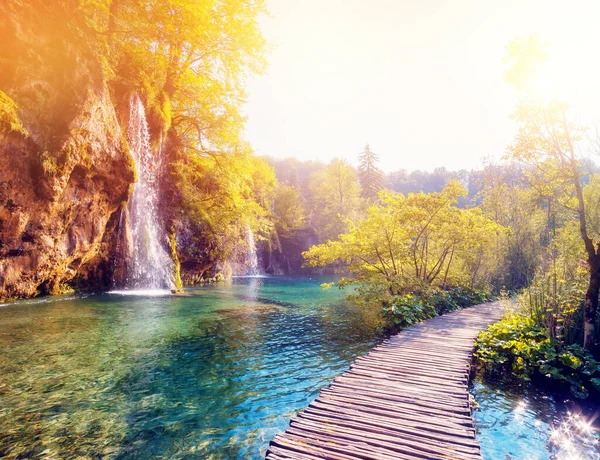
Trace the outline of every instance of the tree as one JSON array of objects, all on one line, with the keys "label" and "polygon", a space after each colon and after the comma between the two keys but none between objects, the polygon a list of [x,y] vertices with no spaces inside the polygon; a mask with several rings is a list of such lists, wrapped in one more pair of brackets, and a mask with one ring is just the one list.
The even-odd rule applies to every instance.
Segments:
[{"label": "tree", "polygon": [[210,265],[218,261],[230,259],[245,236],[248,226],[256,234],[270,234],[271,228],[267,207],[261,204],[272,203],[276,182],[273,170],[262,160],[254,157],[247,151],[241,151],[234,155],[225,155],[217,157],[197,155],[191,156],[184,162],[180,161],[173,165],[172,178],[182,196],[181,209],[185,238],[180,247],[183,257],[193,263]]},{"label": "tree", "polygon": [[275,217],[275,222],[278,232],[284,234],[292,232],[303,227],[306,219],[304,208],[302,204],[300,195],[298,191],[295,187],[288,185],[280,185],[277,191],[274,203],[273,213]]},{"label": "tree", "polygon": [[367,144],[364,151],[359,154],[359,178],[362,196],[372,201],[377,200],[378,192],[382,189],[383,177],[381,171],[377,168],[378,155],[371,151],[369,144]]},{"label": "tree", "polygon": [[442,192],[427,194],[422,193],[405,196],[391,192],[381,192],[381,204],[371,206],[363,220],[352,222],[348,231],[340,236],[338,241],[332,241],[313,247],[304,254],[309,266],[323,266],[340,263],[345,264],[354,282],[384,286],[391,295],[396,295],[431,285],[446,287],[460,285],[476,285],[486,278],[484,258],[491,253],[490,247],[496,234],[501,228],[483,215],[480,209],[460,209],[455,206],[458,198],[467,192],[459,183],[452,181]]},{"label": "tree", "polygon": [[326,168],[316,172],[310,178],[310,189],[312,197],[312,206],[310,222],[317,232],[320,240],[325,241],[332,240],[348,229],[346,219],[357,217],[361,206],[360,195],[360,187],[354,170],[345,160],[333,159]]},{"label": "tree", "polygon": [[531,283],[539,267],[544,250],[542,243],[546,225],[548,212],[541,207],[536,191],[528,187],[526,183],[511,181],[510,176],[511,172],[509,168],[489,164],[483,171],[483,187],[478,197],[481,201],[480,205],[485,215],[509,230],[497,235],[495,253],[498,261],[496,277],[496,286],[517,289],[526,287]]},{"label": "tree", "polygon": [[600,241],[594,238],[588,228],[588,213],[583,193],[581,164],[576,153],[576,145],[583,137],[584,129],[568,120],[567,104],[555,98],[545,100],[527,92],[539,69],[548,57],[546,46],[538,39],[531,37],[527,39],[515,39],[509,46],[509,52],[506,60],[510,66],[506,79],[522,92],[515,114],[519,129],[515,141],[508,151],[509,157],[529,166],[528,177],[533,187],[547,195],[556,196],[561,205],[569,209],[578,222],[579,232],[586,255],[589,271],[589,279],[583,307],[584,323],[584,347],[590,351],[594,346],[596,337],[595,325],[598,307],[598,297],[600,293]]}]

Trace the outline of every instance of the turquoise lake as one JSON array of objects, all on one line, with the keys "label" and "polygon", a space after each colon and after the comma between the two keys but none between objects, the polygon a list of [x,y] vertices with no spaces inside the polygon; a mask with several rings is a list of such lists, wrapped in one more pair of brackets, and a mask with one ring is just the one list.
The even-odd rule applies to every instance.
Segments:
[{"label": "turquoise lake", "polygon": [[[37,299],[0,305],[0,457],[39,458],[156,458],[261,459],[271,437],[286,428],[290,417],[316,397],[320,389],[383,338],[376,317],[345,302],[346,291],[320,289],[325,278],[239,278],[230,283],[187,289],[184,295],[148,297],[106,293],[95,295]],[[549,439],[552,420],[562,415],[551,403],[534,412],[526,426],[519,425],[525,436],[535,440],[522,446],[532,447],[537,457],[514,457],[514,436],[511,431],[512,412],[520,397],[478,384],[473,388],[481,408],[476,415],[485,458],[550,458],[554,454]]]}]

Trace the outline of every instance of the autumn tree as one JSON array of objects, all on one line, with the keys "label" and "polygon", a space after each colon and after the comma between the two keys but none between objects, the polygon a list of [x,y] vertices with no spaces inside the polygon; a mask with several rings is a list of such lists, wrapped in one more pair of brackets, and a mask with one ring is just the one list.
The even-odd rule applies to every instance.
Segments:
[{"label": "autumn tree", "polygon": [[359,154],[359,178],[362,196],[372,201],[376,200],[378,196],[378,192],[382,189],[383,178],[382,173],[377,166],[378,156],[370,148],[369,143],[364,147],[364,151]]},{"label": "autumn tree", "polygon": [[510,158],[528,166],[528,177],[534,188],[548,195],[556,196],[560,204],[572,212],[573,217],[577,220],[581,241],[584,248],[589,269],[589,279],[583,307],[584,323],[584,347],[589,350],[594,347],[596,335],[595,327],[600,289],[600,242],[591,232],[589,226],[589,211],[586,206],[583,190],[581,165],[576,146],[583,137],[584,129],[568,119],[568,106],[557,98],[543,99],[531,91],[531,82],[535,80],[548,55],[545,44],[535,37],[524,39],[515,39],[508,47],[507,62],[509,66],[506,79],[522,94],[514,115],[519,125],[518,134],[507,152]]}]

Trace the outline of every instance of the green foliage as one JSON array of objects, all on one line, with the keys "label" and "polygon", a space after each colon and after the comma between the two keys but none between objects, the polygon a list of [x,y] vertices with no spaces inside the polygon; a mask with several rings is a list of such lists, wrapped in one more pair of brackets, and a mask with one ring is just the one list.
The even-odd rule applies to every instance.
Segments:
[{"label": "green foliage", "polygon": [[549,267],[547,271],[540,271],[529,286],[517,298],[522,309],[536,324],[544,327],[548,336],[563,341],[567,344],[582,343],[582,306],[585,295],[587,273],[584,267],[578,266],[572,274],[565,272],[563,262]]},{"label": "green foliage", "polygon": [[275,194],[273,210],[276,228],[280,234],[286,234],[302,228],[305,224],[306,220],[305,211],[301,201],[300,195],[297,189],[293,186],[281,184]]},{"label": "green foliage", "polygon": [[247,152],[240,152],[235,155],[225,155],[217,157],[195,155],[173,165],[173,179],[181,195],[182,207],[182,218],[190,224],[194,230],[194,236],[181,251],[194,258],[205,252],[208,261],[224,260],[230,257],[245,238],[245,233],[248,226],[257,234],[270,234],[271,224],[266,208],[260,203],[271,203],[276,184],[273,170],[262,160],[252,156]]},{"label": "green foliage", "polygon": [[392,320],[395,325],[399,328],[404,328],[409,327],[414,324],[430,318],[436,316],[436,311],[434,306],[430,304],[423,298],[417,295],[405,294],[400,296],[396,296],[392,304],[388,307],[384,307],[384,315]]},{"label": "green foliage", "polygon": [[345,160],[333,159],[326,168],[317,171],[310,177],[310,190],[312,197],[311,222],[317,231],[320,241],[328,241],[333,240],[348,229],[347,219],[357,219],[360,214],[361,203],[360,196],[360,188],[357,177],[352,167]]},{"label": "green foliage", "polygon": [[380,204],[369,207],[366,218],[349,222],[349,231],[339,236],[339,240],[315,246],[303,254],[309,266],[323,266],[341,263],[351,273],[353,280],[359,283],[383,286],[392,295],[412,292],[428,286],[444,287],[485,285],[488,272],[487,268],[490,243],[502,228],[483,215],[480,209],[460,209],[455,206],[456,200],[466,192],[458,183],[452,182],[441,193],[411,194],[407,197],[390,192],[380,192]]},{"label": "green foliage", "polygon": [[548,381],[554,381],[568,387],[572,394],[579,398],[586,398],[591,390],[600,390],[600,363],[579,345],[568,345],[547,336],[545,328],[536,324],[532,318],[516,314],[509,314],[501,321],[492,325],[478,337],[475,355],[481,367],[489,372],[500,373],[510,372],[516,378],[526,381],[538,378]]},{"label": "green foliage", "polygon": [[539,265],[539,257],[543,250],[543,242],[542,235],[546,234],[547,212],[540,205],[535,192],[523,183],[511,184],[502,172],[490,167],[483,175],[483,188],[479,194],[481,201],[481,207],[485,215],[509,230],[498,235],[493,249],[497,261],[501,261],[497,265],[493,275],[493,281],[499,287],[506,286],[513,290],[525,287],[531,282]]},{"label": "green foliage", "polygon": [[378,155],[371,151],[370,146],[367,144],[364,151],[359,156],[359,177],[362,196],[372,201],[376,200],[379,192],[382,188],[382,172],[377,168]]},{"label": "green foliage", "polygon": [[421,291],[393,297],[387,300],[388,305],[383,306],[384,316],[399,328],[405,328],[424,320],[462,308],[483,303],[492,299],[491,293],[483,289],[478,289],[459,287],[452,289],[446,290],[430,287]]}]

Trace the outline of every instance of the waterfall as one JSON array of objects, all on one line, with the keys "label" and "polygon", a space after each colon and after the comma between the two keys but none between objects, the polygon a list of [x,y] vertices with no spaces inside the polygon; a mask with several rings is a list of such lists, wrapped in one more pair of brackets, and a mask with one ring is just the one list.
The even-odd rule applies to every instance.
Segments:
[{"label": "waterfall", "polygon": [[247,275],[254,276],[261,276],[261,269],[260,271],[258,260],[254,235],[250,227],[251,226],[247,226],[247,231],[246,233],[248,249],[248,270]]},{"label": "waterfall", "polygon": [[131,289],[151,289],[174,288],[173,262],[164,246],[169,241],[159,218],[159,181],[161,169],[161,152],[152,152],[149,129],[143,104],[139,96],[133,95],[130,102],[130,114],[127,138],[137,173],[137,181],[133,185],[133,191],[126,209],[126,239],[127,250],[125,254],[127,271],[127,279],[126,288]]}]

